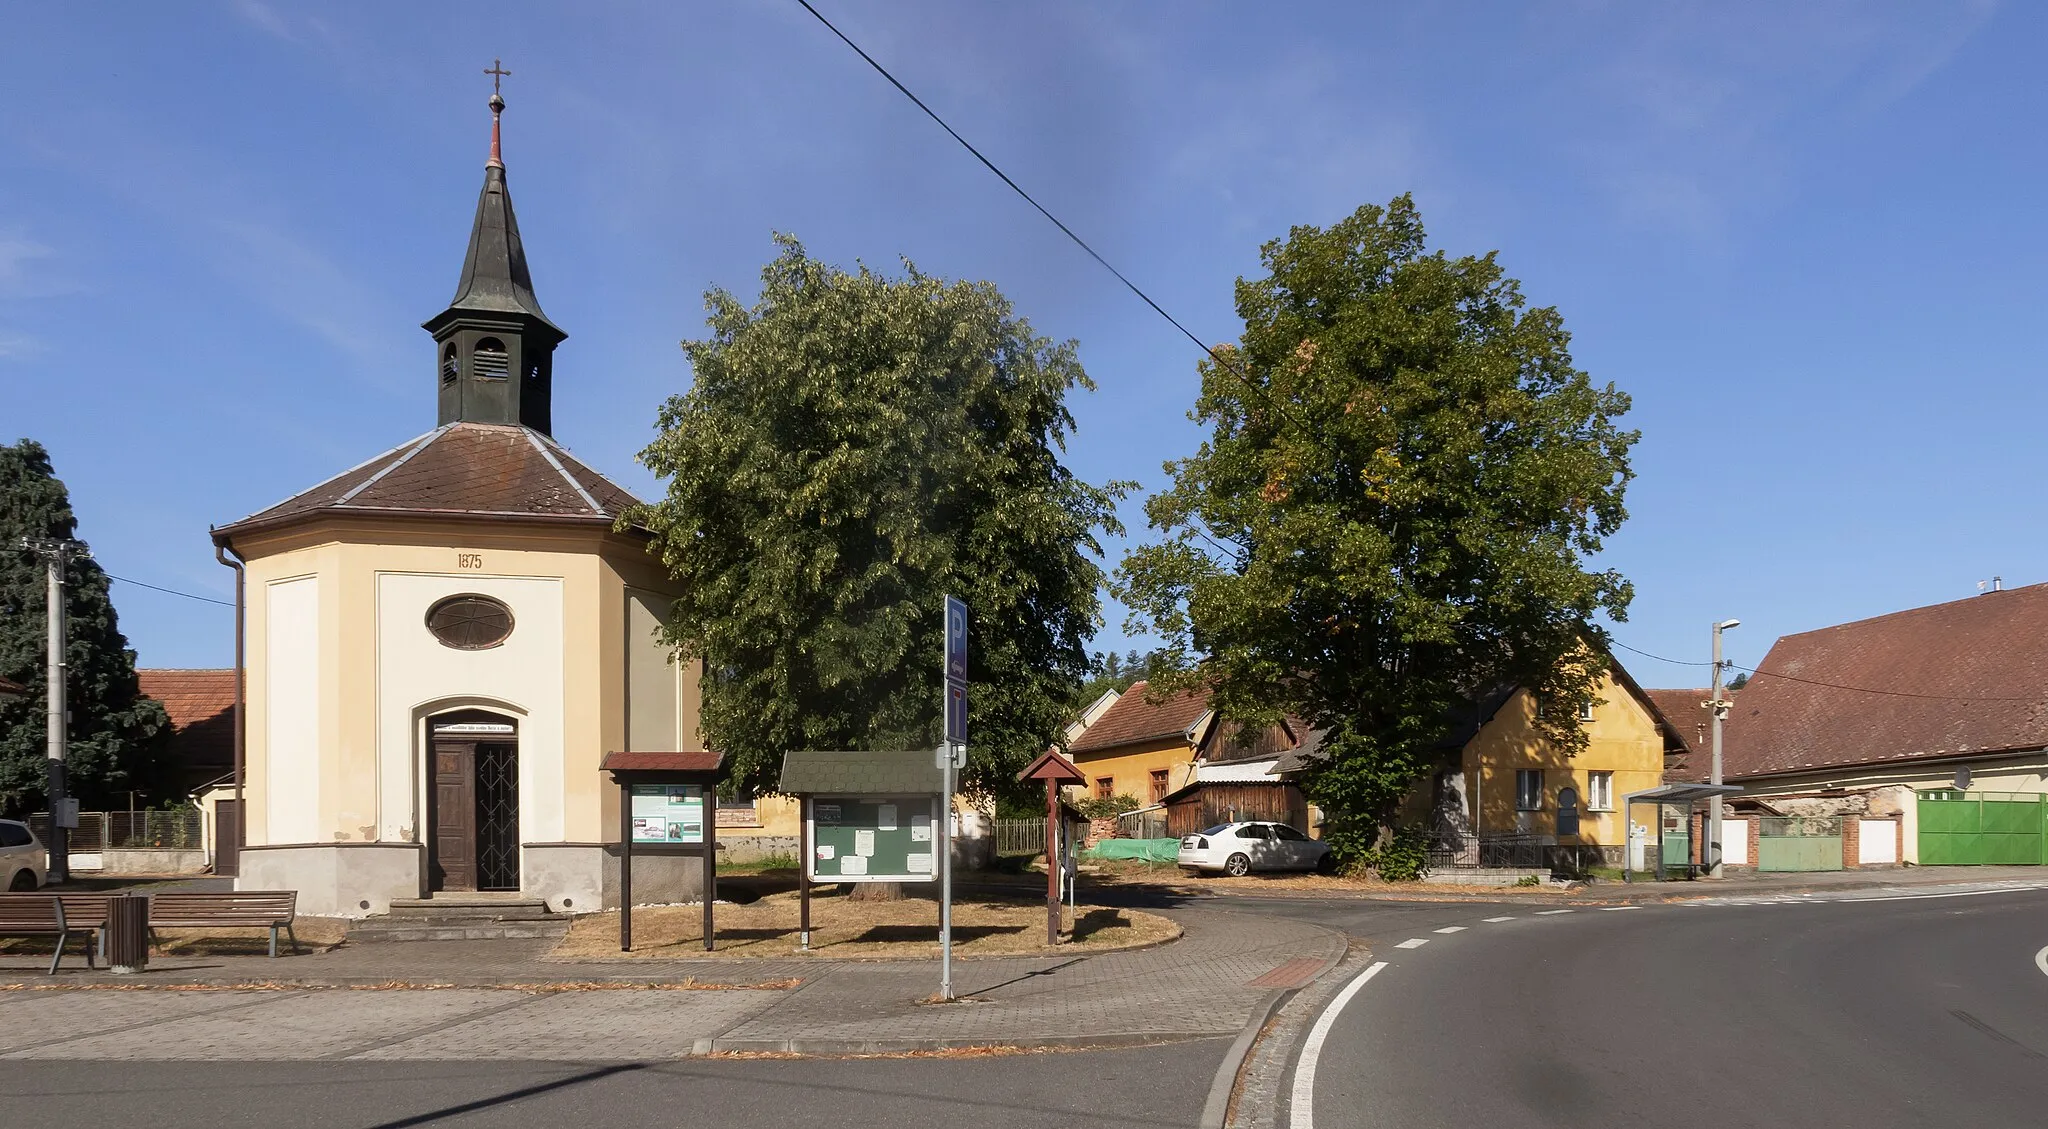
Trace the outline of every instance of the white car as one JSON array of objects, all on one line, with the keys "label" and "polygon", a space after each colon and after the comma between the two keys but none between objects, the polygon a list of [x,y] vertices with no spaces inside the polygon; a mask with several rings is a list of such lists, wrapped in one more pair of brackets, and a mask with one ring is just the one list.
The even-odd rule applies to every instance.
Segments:
[{"label": "white car", "polygon": [[46,875],[47,852],[27,825],[18,821],[0,820],[0,884],[9,892],[33,891],[43,885]]},{"label": "white car", "polygon": [[1221,824],[1184,837],[1178,846],[1177,863],[1183,869],[1198,871],[1218,871],[1233,876],[1242,876],[1254,870],[1319,870],[1325,868],[1330,850],[1328,844],[1311,838],[1288,824],[1256,821]]}]

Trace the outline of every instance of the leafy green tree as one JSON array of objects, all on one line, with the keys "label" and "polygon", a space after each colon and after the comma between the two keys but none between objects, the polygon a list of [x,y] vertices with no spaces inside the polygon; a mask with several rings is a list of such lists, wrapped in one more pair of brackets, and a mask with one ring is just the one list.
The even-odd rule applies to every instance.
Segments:
[{"label": "leafy green tree", "polygon": [[[0,811],[18,812],[46,803],[47,575],[43,559],[20,548],[24,536],[75,539],[77,525],[64,484],[56,478],[48,453],[39,443],[25,439],[13,446],[0,446],[0,675],[26,686],[30,692],[19,700],[0,702]],[[134,655],[118,627],[105,573],[89,556],[72,557],[66,584],[69,732],[67,775],[69,791],[89,809],[130,788],[149,790],[169,721],[161,704],[139,694]]]},{"label": "leafy green tree", "polygon": [[1090,660],[1088,677],[1080,686],[1073,699],[1072,706],[1075,711],[1083,710],[1109,691],[1125,692],[1140,680],[1147,679],[1160,661],[1156,655],[1132,649],[1122,656],[1111,650],[1097,655]]},{"label": "leafy green tree", "polygon": [[1622,620],[1633,591],[1623,577],[1584,564],[1621,522],[1633,434],[1614,425],[1630,401],[1612,386],[1596,387],[1573,365],[1562,320],[1554,308],[1531,308],[1491,255],[1453,258],[1426,250],[1423,222],[1405,195],[1385,207],[1367,206],[1328,228],[1301,226],[1261,249],[1267,276],[1236,285],[1244,336],[1205,365],[1194,417],[1211,431],[1195,456],[1167,465],[1173,486],[1148,502],[1147,515],[1164,540],[1129,552],[1120,569],[1120,594],[1134,610],[1133,623],[1162,635],[1183,684],[1208,681],[1225,716],[1272,719],[1290,711],[1328,729],[1325,758],[1306,774],[1305,792],[1332,815],[1328,830],[1339,851],[1357,860],[1390,843],[1398,806],[1418,780],[1445,760],[1440,745],[1458,709],[1497,686],[1520,685],[1565,708],[1546,711],[1548,735],[1569,752],[1584,747],[1576,706],[1592,699],[1606,660],[1596,613]]},{"label": "leafy green tree", "polygon": [[681,655],[705,660],[703,720],[709,742],[732,757],[741,791],[773,787],[786,750],[935,747],[941,736],[941,596],[951,592],[970,606],[970,760],[963,784],[984,796],[1012,786],[1012,776],[1056,739],[1089,663],[1083,646],[1099,621],[1100,531],[1121,533],[1113,507],[1127,485],[1089,486],[1060,462],[1073,421],[1064,399],[1073,388],[1093,388],[1071,344],[1039,338],[991,283],[935,279],[906,263],[904,277],[843,271],[809,258],[796,240],[779,236],[780,254],[763,270],[761,298],[750,309],[724,290],[707,295],[709,338],[683,343],[696,377],[692,389],[667,401],[642,463],[669,482],[665,499],[637,514],[683,591],[665,633]]}]

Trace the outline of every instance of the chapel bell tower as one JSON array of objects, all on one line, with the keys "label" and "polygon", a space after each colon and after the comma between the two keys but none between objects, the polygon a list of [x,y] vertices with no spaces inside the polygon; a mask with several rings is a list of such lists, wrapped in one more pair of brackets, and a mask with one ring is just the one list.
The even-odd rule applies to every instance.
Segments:
[{"label": "chapel bell tower", "polygon": [[500,120],[505,101],[495,91],[489,102],[492,113],[490,153],[471,235],[456,293],[447,309],[422,325],[435,340],[439,426],[462,422],[522,425],[547,436],[551,431],[552,353],[566,335],[546,317],[535,297],[501,158]]}]

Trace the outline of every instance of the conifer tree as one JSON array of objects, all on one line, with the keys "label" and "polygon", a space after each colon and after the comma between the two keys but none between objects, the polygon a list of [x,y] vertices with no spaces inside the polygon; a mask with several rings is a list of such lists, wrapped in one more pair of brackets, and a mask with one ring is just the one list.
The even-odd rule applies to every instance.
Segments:
[{"label": "conifer tree", "polygon": [[[56,477],[47,451],[37,442],[25,439],[13,446],[0,446],[0,674],[28,688],[27,696],[0,704],[0,812],[17,814],[46,805],[47,577],[44,559],[21,548],[24,537],[76,540],[77,524],[64,484]],[[133,652],[119,629],[105,572],[85,553],[72,555],[66,577],[69,742],[67,758],[68,791],[88,809],[105,804],[121,792],[150,789],[169,722],[161,703],[140,695]]]}]

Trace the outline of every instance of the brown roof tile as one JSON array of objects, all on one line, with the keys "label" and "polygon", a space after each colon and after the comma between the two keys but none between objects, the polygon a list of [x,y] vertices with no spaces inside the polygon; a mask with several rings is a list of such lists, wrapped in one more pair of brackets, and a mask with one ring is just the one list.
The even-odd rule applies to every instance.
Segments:
[{"label": "brown roof tile", "polygon": [[1702,704],[1713,696],[1709,688],[1693,689],[1645,689],[1644,693],[1669,722],[1683,744],[1684,752],[1666,758],[1664,778],[1667,782],[1705,782],[1710,770],[1710,713]]},{"label": "brown roof tile", "polygon": [[182,769],[232,769],[235,705],[234,671],[230,669],[137,669],[140,693],[163,703],[173,727],[170,750],[172,761]]},{"label": "brown roof tile", "polygon": [[2036,749],[2048,745],[2048,585],[2033,585],[1779,638],[1738,697],[1724,734],[1724,759],[1729,779],[1821,768]]},{"label": "brown roof tile", "polygon": [[221,534],[263,527],[320,512],[467,514],[611,522],[638,502],[630,494],[583,464],[547,436],[521,426],[463,422],[441,427],[280,503],[225,527]]},{"label": "brown roof tile", "polygon": [[1208,711],[1207,695],[1196,691],[1179,692],[1156,704],[1146,699],[1147,682],[1140,680],[1124,693],[1100,718],[1071,743],[1069,751],[1073,753],[1092,752],[1128,744],[1182,734]]},{"label": "brown roof tile", "polygon": [[711,751],[696,750],[667,752],[636,752],[614,751],[606,753],[600,765],[602,771],[663,771],[700,773],[717,772],[722,760],[722,754]]}]

